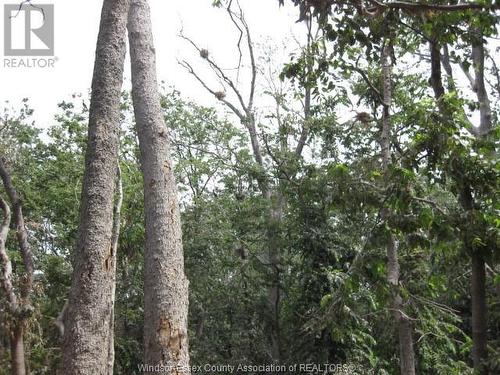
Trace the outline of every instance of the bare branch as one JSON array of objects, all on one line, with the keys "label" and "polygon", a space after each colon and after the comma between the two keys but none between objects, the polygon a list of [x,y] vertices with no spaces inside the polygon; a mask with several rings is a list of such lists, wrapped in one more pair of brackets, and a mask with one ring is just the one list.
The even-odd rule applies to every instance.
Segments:
[{"label": "bare branch", "polygon": [[381,104],[385,103],[384,102],[382,96],[380,92],[367,76],[366,72],[356,66],[349,65],[349,69],[350,68],[359,73],[365,82],[373,92],[375,94],[377,101]]},{"label": "bare branch", "polygon": [[0,157],[0,177],[3,181],[3,184],[13,208],[13,217],[16,228],[16,234],[25,270],[24,280],[21,291],[21,297],[27,301],[32,290],[34,267],[32,254],[29,243],[22,210],[22,203],[17,192],[14,187],[10,175],[5,166],[5,160]]},{"label": "bare branch", "polygon": [[483,34],[481,29],[475,29],[474,32],[478,40],[472,42],[472,56],[475,78],[475,86],[477,98],[479,102],[480,120],[480,124],[479,131],[480,135],[485,135],[492,129],[492,119],[491,106],[485,84],[485,77],[484,73],[485,69],[485,48],[483,42]]},{"label": "bare branch", "polygon": [[[230,0],[226,9],[228,13],[231,20],[239,32],[239,36],[237,44],[239,54],[238,69],[237,67],[238,73],[238,78],[239,76],[239,72],[241,67],[243,55],[241,48],[241,44],[244,34],[244,33],[240,26],[237,22],[231,9],[231,7],[233,0]],[[239,7],[239,3],[238,1],[238,5]]]},{"label": "bare branch", "polygon": [[189,73],[193,75],[200,84],[209,92],[216,97],[219,101],[223,102],[226,106],[232,110],[240,120],[242,122],[244,122],[246,117],[237,107],[224,98],[217,95],[217,92],[209,87],[194,70],[192,66],[188,62],[184,60],[185,61],[178,61],[179,64],[185,68]]},{"label": "bare branch", "polygon": [[496,85],[492,85],[492,86],[497,92],[500,97],[500,72],[495,60],[487,50],[486,52],[486,57],[491,61],[492,65],[492,71],[495,76],[497,81]]},{"label": "bare branch", "polygon": [[[311,111],[311,88],[306,78],[305,90],[304,107],[304,119],[302,127],[301,134],[295,150],[295,154],[298,158],[301,155],[309,134],[309,122]],[[307,22],[308,31],[306,52],[307,54],[307,70],[306,74],[309,75],[311,70],[310,57],[310,50],[312,38],[311,27],[312,29],[312,23],[310,18]]]},{"label": "bare branch", "polygon": [[11,212],[9,207],[6,201],[0,196],[0,208],[3,212],[3,219],[0,228],[0,258],[2,265],[3,271],[1,277],[2,283],[2,287],[5,292],[10,305],[11,310],[15,311],[17,308],[17,298],[15,294],[12,282],[12,265],[7,253],[6,248],[6,243],[8,235],[10,224],[11,216]]},{"label": "bare branch", "polygon": [[248,104],[248,111],[250,114],[253,110],[253,106],[255,91],[257,72],[257,67],[255,59],[254,50],[249,27],[244,17],[243,11],[240,6],[240,13],[239,18],[243,25],[244,26],[247,38],[247,43],[250,59],[252,75],[251,77],[250,92]]},{"label": "bare branch", "polygon": [[443,44],[443,52],[441,56],[441,62],[444,69],[448,77],[452,80],[453,80],[453,72],[452,67],[450,61],[449,49],[447,44]]},{"label": "bare branch", "polygon": [[426,198],[421,198],[413,196],[412,197],[413,200],[428,204],[429,205],[430,205],[440,212],[444,217],[446,214],[445,210],[439,206],[436,202],[430,199]]},{"label": "bare branch", "polygon": [[[230,87],[237,97],[240,104],[244,111],[248,114],[249,109],[245,103],[241,94],[232,80],[225,74],[223,70],[215,61],[211,59],[208,54],[205,58],[214,73],[221,79]],[[202,49],[198,47],[196,43],[188,37],[182,34],[181,31],[180,36],[181,38],[189,42],[201,55]]]}]

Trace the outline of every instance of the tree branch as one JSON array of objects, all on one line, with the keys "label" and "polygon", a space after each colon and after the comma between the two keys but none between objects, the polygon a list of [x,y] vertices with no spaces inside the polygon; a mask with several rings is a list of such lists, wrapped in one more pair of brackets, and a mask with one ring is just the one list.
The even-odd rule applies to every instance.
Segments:
[{"label": "tree branch", "polygon": [[242,122],[244,122],[246,117],[237,107],[224,98],[217,95],[217,92],[209,87],[194,70],[192,66],[188,62],[184,60],[185,61],[178,61],[178,63],[186,69],[189,73],[193,75],[200,84],[209,92],[213,95],[220,101],[224,103],[240,120]]},{"label": "tree branch", "polygon": [[29,243],[22,210],[22,203],[17,192],[14,187],[10,175],[5,166],[5,160],[0,157],[0,177],[3,182],[3,184],[13,208],[13,217],[16,228],[16,234],[25,270],[24,280],[21,290],[21,297],[27,301],[31,293],[33,282],[33,276],[34,270],[32,254]]},{"label": "tree branch", "polygon": [[2,278],[2,287],[6,294],[11,310],[14,311],[17,309],[17,298],[15,294],[12,282],[12,264],[8,256],[6,249],[6,243],[10,226],[11,212],[7,203],[0,195],[0,208],[3,212],[3,219],[0,228],[0,258],[3,270],[1,280]]}]

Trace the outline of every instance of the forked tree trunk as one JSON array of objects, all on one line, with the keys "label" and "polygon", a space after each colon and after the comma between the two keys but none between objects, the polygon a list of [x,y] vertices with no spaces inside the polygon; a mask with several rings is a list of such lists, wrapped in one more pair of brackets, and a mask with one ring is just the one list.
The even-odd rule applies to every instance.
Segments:
[{"label": "forked tree trunk", "polygon": [[114,191],[119,143],[120,115],[120,104],[126,43],[126,25],[129,6],[129,0],[104,0],[96,52],[89,117],[88,139],[80,216],[79,234],[74,263],[74,270],[65,320],[66,324],[62,350],[61,375],[107,375],[108,367],[108,345],[110,333],[110,307],[114,278],[112,238]]},{"label": "forked tree trunk", "polygon": [[[398,291],[400,271],[398,256],[398,243],[391,232],[389,233],[387,243],[388,273],[387,278],[390,287],[393,294],[392,308],[398,332],[400,360],[400,370],[401,375],[415,375],[415,359],[412,334],[412,326],[408,317],[404,312],[403,300]],[[388,173],[388,169],[391,163],[391,150],[390,146],[391,132],[391,121],[390,108],[392,100],[392,68],[390,60],[391,48],[391,44],[386,40],[382,53],[382,73],[383,95],[383,124],[381,137],[382,167],[385,175]],[[388,208],[382,209],[382,217],[385,219],[389,216],[390,212]]]},{"label": "forked tree trunk", "polygon": [[184,263],[180,215],[176,185],[170,153],[168,133],[161,108],[156,75],[156,63],[149,6],[147,0],[132,0],[130,10],[128,27],[132,69],[132,93],[140,150],[140,159],[144,182],[145,227],[146,232],[144,280],[144,340],[145,364],[149,366],[163,365],[167,370],[164,374],[188,374],[189,357],[187,331],[188,299],[188,282],[184,272]]}]

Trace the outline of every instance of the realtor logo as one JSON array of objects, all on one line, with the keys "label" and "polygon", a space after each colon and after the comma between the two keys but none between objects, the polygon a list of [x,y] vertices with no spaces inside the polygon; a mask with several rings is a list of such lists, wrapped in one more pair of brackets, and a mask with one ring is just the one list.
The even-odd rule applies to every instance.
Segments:
[{"label": "realtor logo", "polygon": [[50,4],[33,4],[29,1],[24,1],[20,4],[8,4],[4,5],[4,56],[54,56],[54,5]]}]

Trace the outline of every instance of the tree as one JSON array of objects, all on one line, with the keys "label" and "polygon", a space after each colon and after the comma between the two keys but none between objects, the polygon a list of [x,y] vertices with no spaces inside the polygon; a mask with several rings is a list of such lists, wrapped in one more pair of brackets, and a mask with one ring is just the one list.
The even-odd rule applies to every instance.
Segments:
[{"label": "tree", "polygon": [[[227,72],[210,54],[208,50],[199,47],[192,39],[181,33],[181,37],[193,46],[223,87],[220,91],[210,86],[205,78],[201,77],[189,62],[183,59],[180,63],[201,85],[206,91],[212,95],[236,116],[238,122],[247,132],[254,163],[251,174],[257,185],[261,198],[267,207],[263,211],[265,223],[265,237],[259,258],[266,269],[262,279],[267,297],[265,317],[269,357],[276,362],[283,361],[283,340],[281,336],[281,315],[284,244],[283,237],[283,219],[286,213],[287,205],[284,191],[295,174],[310,136],[312,97],[312,82],[307,82],[297,91],[286,93],[281,82],[277,83],[278,73],[274,74],[270,56],[259,56],[252,38],[251,29],[245,17],[243,9],[238,1],[215,1],[214,6],[224,7],[231,22],[239,36],[237,48],[239,58],[236,78]],[[273,111],[265,112],[266,124],[259,117],[259,109],[255,103],[260,93],[258,79],[264,78],[263,69],[259,65],[259,58],[268,59],[269,68],[268,86],[261,93],[270,96],[275,107]],[[244,55],[248,60],[248,95],[238,82]],[[312,24],[308,24],[307,45],[304,49],[304,54],[308,55],[312,39],[311,30]],[[302,107],[300,112],[291,110],[292,104],[287,100],[292,100]],[[305,65],[302,79],[306,81],[311,66]],[[278,128],[275,132],[267,131],[266,126]]]},{"label": "tree", "polygon": [[189,355],[187,323],[188,315],[188,281],[184,273],[184,261],[181,225],[176,183],[170,154],[169,131],[165,123],[161,108],[156,76],[156,64],[149,7],[147,0],[132,0],[128,24],[132,74],[132,95],[140,152],[140,161],[144,184],[145,229],[146,233],[144,277],[144,352],[145,364],[154,366],[159,365],[165,366],[170,374],[189,373]]},{"label": "tree", "polygon": [[83,182],[78,240],[73,266],[74,268],[67,312],[64,320],[65,325],[60,372],[64,374],[108,374],[108,349],[109,338],[113,333],[110,322],[113,307],[112,298],[116,256],[112,242],[114,192],[119,144],[120,106],[125,50],[126,25],[129,6],[128,0],[116,1],[105,0],[103,4],[100,28],[97,44],[89,117],[88,140],[85,161],[85,172]]},{"label": "tree", "polygon": [[31,305],[33,286],[34,270],[33,257],[28,240],[28,235],[25,224],[21,199],[12,182],[12,178],[5,164],[5,158],[0,157],[0,176],[12,207],[17,239],[23,263],[24,270],[22,275],[18,275],[19,285],[14,284],[12,269],[12,263],[8,255],[6,245],[11,219],[11,210],[7,202],[0,195],[0,207],[3,212],[3,219],[0,229],[0,257],[3,269],[2,276],[2,287],[7,297],[9,309],[9,315],[10,324],[8,324],[11,350],[11,375],[24,375],[29,373],[26,369],[27,364],[25,355],[24,338],[28,320],[33,312],[33,306]]}]

